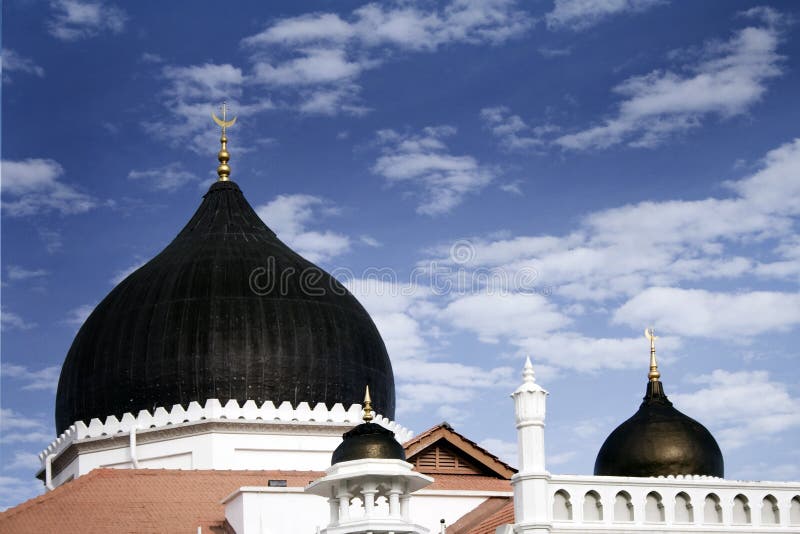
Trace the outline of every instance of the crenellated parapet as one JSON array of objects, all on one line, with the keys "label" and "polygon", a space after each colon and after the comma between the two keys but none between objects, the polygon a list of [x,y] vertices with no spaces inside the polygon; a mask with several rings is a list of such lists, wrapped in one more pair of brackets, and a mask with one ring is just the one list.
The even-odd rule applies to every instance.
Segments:
[{"label": "crenellated parapet", "polygon": [[[240,405],[237,400],[232,399],[223,404],[217,399],[208,399],[203,405],[193,401],[185,408],[178,403],[169,409],[158,407],[152,411],[142,410],[135,414],[125,412],[120,419],[113,415],[107,417],[104,422],[94,417],[87,426],[82,420],[71,425],[38,455],[44,469],[47,457],[58,456],[76,442],[90,438],[117,437],[128,435],[133,428],[137,432],[166,428],[187,423],[235,421],[300,425],[315,424],[336,426],[357,424],[364,414],[361,404],[353,404],[347,409],[339,402],[329,408],[323,403],[316,404],[313,408],[306,402],[301,402],[294,406],[287,400],[276,406],[271,400],[259,405],[250,399]],[[373,421],[394,432],[398,441],[403,442],[414,436],[412,431],[377,413]]]}]

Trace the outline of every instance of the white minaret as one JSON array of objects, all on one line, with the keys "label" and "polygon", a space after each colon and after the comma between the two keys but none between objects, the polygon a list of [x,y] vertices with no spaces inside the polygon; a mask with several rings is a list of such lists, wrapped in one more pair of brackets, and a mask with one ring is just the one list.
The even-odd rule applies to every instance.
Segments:
[{"label": "white minaret", "polygon": [[515,532],[534,533],[550,533],[550,508],[548,494],[548,483],[551,475],[546,471],[544,433],[547,391],[535,382],[535,374],[529,356],[523,370],[523,382],[511,396],[515,403],[515,415],[518,438],[518,452],[519,472],[511,478],[514,491],[515,513]]}]

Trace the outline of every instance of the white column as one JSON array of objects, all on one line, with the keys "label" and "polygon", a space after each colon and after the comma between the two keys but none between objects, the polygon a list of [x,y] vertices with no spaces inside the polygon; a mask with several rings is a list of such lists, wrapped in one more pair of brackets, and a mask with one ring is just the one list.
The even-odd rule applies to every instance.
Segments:
[{"label": "white column", "polygon": [[410,495],[404,494],[399,497],[400,503],[400,511],[403,521],[410,521]]},{"label": "white column", "polygon": [[551,513],[548,492],[549,474],[546,470],[544,435],[547,391],[537,384],[532,364],[528,357],[523,370],[523,382],[511,396],[515,403],[515,416],[518,439],[518,450],[519,472],[511,478],[514,491],[515,521],[519,527],[519,532],[534,533],[550,533]]},{"label": "white column", "polygon": [[404,492],[400,480],[392,480],[391,488],[388,493],[389,516],[393,518],[398,518],[402,515],[400,503],[400,495]]},{"label": "white column", "polygon": [[352,496],[348,491],[347,485],[345,481],[341,482],[336,495],[339,503],[339,521],[346,521],[349,517],[350,500]]},{"label": "white column", "polygon": [[339,504],[336,498],[332,497],[328,499],[330,516],[330,524],[333,525],[338,524],[339,518]]},{"label": "white column", "polygon": [[361,492],[363,497],[364,513],[365,517],[369,518],[373,515],[375,503],[375,495],[377,491],[377,485],[374,483],[364,483]]}]

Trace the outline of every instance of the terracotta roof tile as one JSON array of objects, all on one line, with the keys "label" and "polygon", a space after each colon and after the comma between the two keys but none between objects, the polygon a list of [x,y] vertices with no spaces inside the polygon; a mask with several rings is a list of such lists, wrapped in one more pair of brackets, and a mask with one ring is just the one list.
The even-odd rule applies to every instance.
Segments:
[{"label": "terracotta roof tile", "polygon": [[244,486],[265,486],[270,479],[283,479],[292,487],[302,487],[324,474],[316,471],[221,471],[97,469],[52,491],[0,513],[0,532],[12,532],[16,534],[53,532],[66,533],[134,533],[195,532],[200,525],[207,532],[226,532],[224,508],[220,501],[238,488]]},{"label": "terracotta roof tile", "polygon": [[433,475],[434,483],[423,489],[438,490],[462,490],[485,491],[495,491],[512,492],[510,481],[489,476],[467,475],[451,475],[438,474]]},{"label": "terracotta roof tile", "polygon": [[484,520],[479,524],[464,534],[495,534],[497,527],[507,524],[514,524],[514,512],[513,501],[509,499],[509,501],[506,505]]},{"label": "terracotta roof tile", "polygon": [[[447,528],[447,534],[471,534],[476,532],[476,529],[481,528],[482,533],[492,523],[491,519],[497,514],[505,509],[512,499],[504,497],[493,497],[487,499],[477,507],[463,516],[456,522],[451,525]],[[491,533],[494,534],[494,530],[490,530]],[[506,523],[499,523],[498,526]]]}]

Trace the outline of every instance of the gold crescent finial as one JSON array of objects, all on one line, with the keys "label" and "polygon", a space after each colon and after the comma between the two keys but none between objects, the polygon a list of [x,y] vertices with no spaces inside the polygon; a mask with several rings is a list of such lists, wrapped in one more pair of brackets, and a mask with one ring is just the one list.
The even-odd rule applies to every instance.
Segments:
[{"label": "gold crescent finial", "polygon": [[649,380],[654,382],[660,380],[660,374],[657,363],[656,357],[655,340],[659,338],[655,334],[654,327],[648,327],[645,331],[645,336],[650,342],[650,369],[648,375]]},{"label": "gold crescent finial", "polygon": [[374,418],[372,411],[371,400],[368,384],[366,387],[364,401],[364,408],[363,406],[364,413],[363,420],[366,422],[371,422]]},{"label": "gold crescent finial", "polygon": [[230,159],[230,155],[227,149],[227,145],[226,128],[233,126],[235,124],[238,117],[228,120],[227,115],[228,108],[226,101],[221,105],[222,116],[222,120],[212,111],[211,116],[215,123],[221,127],[221,148],[218,154],[218,159],[220,163],[217,169],[219,181],[228,181],[231,170],[228,164]]}]

